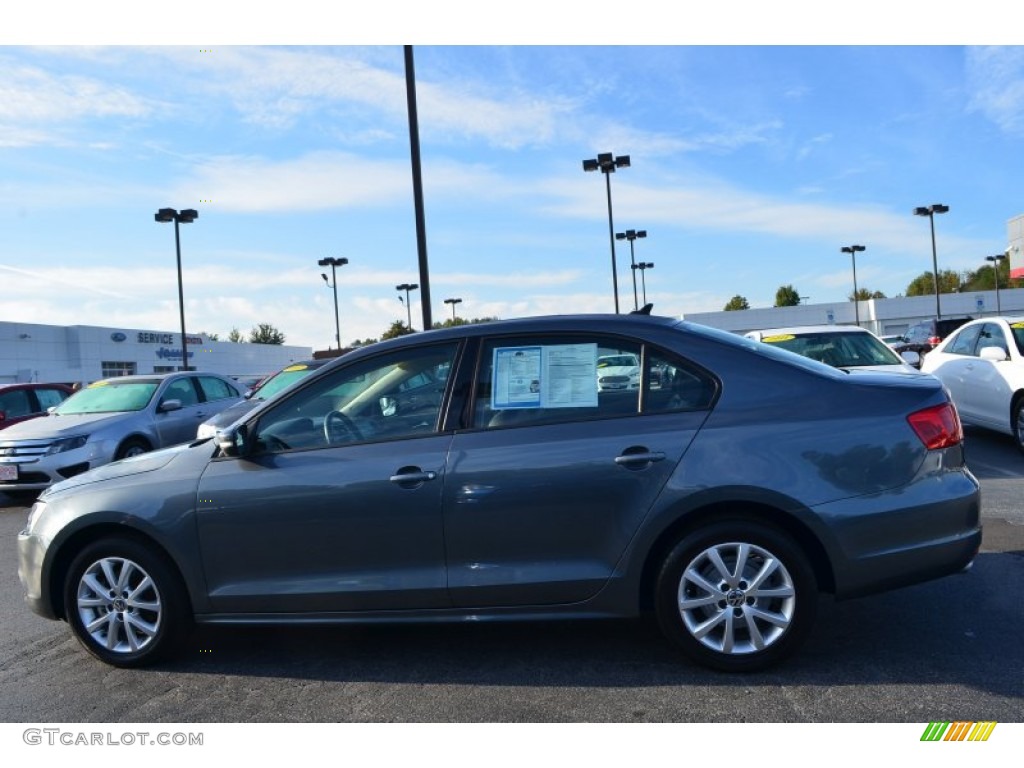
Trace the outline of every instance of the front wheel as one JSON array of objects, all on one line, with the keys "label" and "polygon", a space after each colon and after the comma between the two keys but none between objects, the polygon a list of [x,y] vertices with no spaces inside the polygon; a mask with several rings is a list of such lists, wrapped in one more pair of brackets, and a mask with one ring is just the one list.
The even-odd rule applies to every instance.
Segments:
[{"label": "front wheel", "polygon": [[1016,445],[1020,451],[1024,452],[1024,395],[1020,395],[1013,405],[1011,417],[1012,419],[1011,424]]},{"label": "front wheel", "polygon": [[169,653],[183,635],[189,621],[184,593],[175,573],[164,558],[142,543],[126,538],[110,538],[91,543],[72,562],[65,584],[65,612],[67,620],[78,640],[90,653],[106,663],[120,667],[138,667],[152,663]]},{"label": "front wheel", "polygon": [[789,537],[774,529],[751,521],[735,520],[714,524],[687,535],[672,549],[663,564],[656,586],[656,612],[661,630],[693,660],[708,667],[731,672],[757,671],[777,663],[792,654],[806,637],[816,613],[818,595],[814,574],[801,550]]}]

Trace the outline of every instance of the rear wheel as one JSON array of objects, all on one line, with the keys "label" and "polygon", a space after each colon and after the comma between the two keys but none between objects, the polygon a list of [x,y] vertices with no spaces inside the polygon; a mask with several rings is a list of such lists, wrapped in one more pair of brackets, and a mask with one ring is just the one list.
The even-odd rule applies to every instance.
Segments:
[{"label": "rear wheel", "polygon": [[85,548],[72,562],[65,584],[65,611],[67,620],[78,640],[90,653],[106,663],[120,667],[137,667],[153,663],[173,650],[189,625],[184,592],[171,566],[151,548],[133,539],[111,538],[95,542]]},{"label": "rear wheel", "polygon": [[776,664],[794,652],[806,637],[816,614],[818,596],[815,575],[799,547],[785,534],[753,521],[733,520],[714,524],[689,534],[674,547],[665,560],[657,582],[656,611],[661,630],[692,659],[705,666],[732,672],[754,671]]}]

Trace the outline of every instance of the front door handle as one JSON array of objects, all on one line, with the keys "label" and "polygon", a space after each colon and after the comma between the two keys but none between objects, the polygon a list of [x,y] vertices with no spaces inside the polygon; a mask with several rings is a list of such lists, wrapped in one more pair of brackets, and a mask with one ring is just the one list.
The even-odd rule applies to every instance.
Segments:
[{"label": "front door handle", "polygon": [[664,452],[656,451],[650,451],[643,447],[636,447],[627,449],[620,455],[615,458],[615,463],[628,468],[632,468],[664,460],[666,457]]},{"label": "front door handle", "polygon": [[403,486],[409,487],[422,485],[425,482],[434,480],[437,476],[437,472],[433,471],[426,471],[422,470],[418,467],[403,467],[390,477],[390,482]]}]

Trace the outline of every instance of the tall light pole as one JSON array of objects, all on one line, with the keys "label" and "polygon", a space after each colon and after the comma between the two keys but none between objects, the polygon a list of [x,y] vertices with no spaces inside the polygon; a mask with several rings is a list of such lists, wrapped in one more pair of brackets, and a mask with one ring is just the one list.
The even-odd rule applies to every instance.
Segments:
[{"label": "tall light pole", "polygon": [[646,287],[644,275],[645,271],[654,267],[655,266],[653,262],[639,262],[641,263],[632,264],[631,267],[633,271],[635,282],[635,271],[640,269],[641,275],[641,279],[643,294],[643,304],[645,307],[647,303],[646,296]]},{"label": "tall light pole", "polygon": [[462,298],[446,298],[444,301],[445,304],[450,304],[452,311],[452,320],[454,325],[456,318],[456,305],[462,302]]},{"label": "tall light pole", "polygon": [[[396,290],[405,292],[405,298],[404,302],[407,308],[408,326],[411,332],[413,329],[411,323],[411,304],[409,298],[410,292],[419,288],[418,284],[404,283],[396,286]],[[400,295],[398,300],[402,301],[402,297]]]},{"label": "tall light pole", "polygon": [[338,305],[336,268],[350,263],[347,258],[342,258],[328,257],[318,260],[318,265],[323,267],[330,266],[332,271],[332,279],[329,281],[326,274],[321,273],[323,279],[329,286],[333,287],[334,299],[334,305],[336,325],[336,340],[339,352],[341,350],[340,339],[340,327]]},{"label": "tall light pole", "polygon": [[187,343],[185,323],[182,274],[179,223],[192,223],[198,216],[198,212],[194,209],[185,209],[180,211],[170,208],[160,208],[154,216],[156,222],[163,223],[174,222],[177,263],[177,271],[182,350],[182,361],[183,369],[187,371],[189,369],[188,362]]},{"label": "tall light pole", "polygon": [[914,215],[923,216],[927,216],[930,220],[933,263],[934,285],[936,308],[936,318],[941,319],[939,278],[937,264],[937,257],[935,236],[934,219],[934,214],[942,214],[949,211],[949,206],[942,204],[932,204],[931,206],[923,207],[917,207],[913,210]]},{"label": "tall light pole", "polygon": [[611,153],[601,153],[594,159],[586,159],[582,161],[583,171],[590,172],[600,170],[605,176],[606,184],[609,230],[615,313],[619,313],[619,304],[614,230],[610,181],[610,175],[618,168],[630,166],[630,159],[629,155],[615,156]]},{"label": "tall light pole", "polygon": [[646,238],[647,234],[646,230],[635,230],[631,229],[621,233],[616,233],[615,237],[619,240],[625,239],[629,241],[634,299],[634,310],[639,308],[637,296],[636,271],[637,270],[634,251],[634,240],[639,239]]},{"label": "tall light pole", "polygon": [[997,254],[985,257],[986,261],[992,262],[992,266],[994,278],[997,303],[997,314],[1001,314],[999,278],[999,263],[1006,258],[1006,253],[1002,254]]},{"label": "tall light pole", "polygon": [[841,252],[850,254],[853,268],[853,299],[855,306],[855,319],[856,325],[860,325],[859,316],[859,300],[856,273],[856,253],[865,251],[867,247],[860,245],[842,246]]}]

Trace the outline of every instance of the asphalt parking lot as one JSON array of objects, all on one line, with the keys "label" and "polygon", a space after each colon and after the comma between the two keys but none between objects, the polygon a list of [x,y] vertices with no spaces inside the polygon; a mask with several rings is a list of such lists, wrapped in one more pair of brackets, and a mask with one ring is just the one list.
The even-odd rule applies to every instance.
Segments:
[{"label": "asphalt parking lot", "polygon": [[973,430],[968,433],[968,460],[982,484],[985,532],[982,551],[970,572],[889,593],[841,603],[823,600],[815,630],[798,656],[769,672],[742,676],[717,673],[690,665],[664,641],[652,621],[541,624],[200,630],[180,658],[146,670],[117,670],[98,663],[81,650],[64,624],[42,620],[24,606],[16,572],[16,536],[28,513],[23,501],[0,498],[0,608],[5,619],[0,629],[0,719],[4,722],[675,722],[923,722],[942,720],[1018,722],[1024,720],[1024,528],[1024,460],[1008,438]]}]

